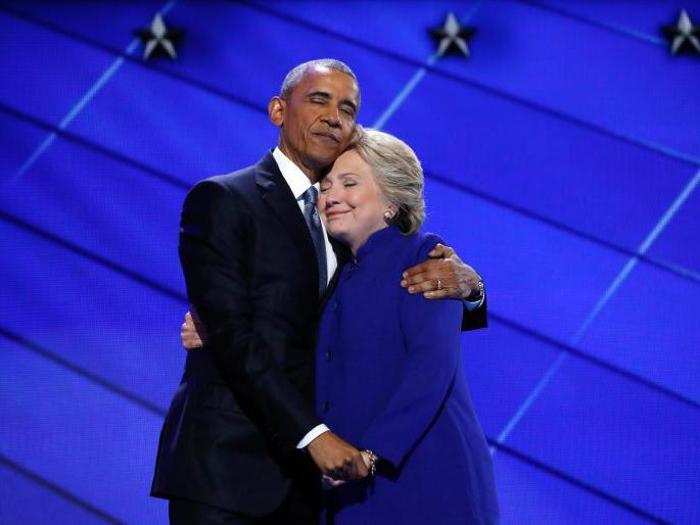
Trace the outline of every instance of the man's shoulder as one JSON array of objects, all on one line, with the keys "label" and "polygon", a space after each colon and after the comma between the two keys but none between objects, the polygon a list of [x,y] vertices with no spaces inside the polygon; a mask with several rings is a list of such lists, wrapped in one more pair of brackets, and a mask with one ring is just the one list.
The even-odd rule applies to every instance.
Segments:
[{"label": "man's shoulder", "polygon": [[227,194],[239,199],[248,200],[255,197],[259,194],[256,187],[260,174],[265,172],[268,167],[269,161],[272,157],[270,154],[257,163],[229,173],[215,175],[199,181],[191,188],[190,193],[197,192]]},{"label": "man's shoulder", "polygon": [[263,194],[262,190],[270,185],[270,179],[274,179],[274,175],[277,166],[271,153],[268,153],[257,163],[229,173],[212,176],[197,182],[190,190],[185,202],[195,204],[200,207],[209,208],[220,203],[228,209],[244,210],[248,213],[255,213],[259,208]]},{"label": "man's shoulder", "polygon": [[230,173],[212,176],[195,183],[188,193],[182,209],[195,210],[204,215],[214,209],[227,210],[227,213],[238,211],[249,213],[255,208],[255,198],[259,192],[255,189],[256,183],[256,164]]},{"label": "man's shoulder", "polygon": [[257,164],[256,164],[226,174],[222,174],[209,177],[198,183],[199,184],[207,183],[217,185],[238,194],[245,194],[254,189],[257,171]]}]

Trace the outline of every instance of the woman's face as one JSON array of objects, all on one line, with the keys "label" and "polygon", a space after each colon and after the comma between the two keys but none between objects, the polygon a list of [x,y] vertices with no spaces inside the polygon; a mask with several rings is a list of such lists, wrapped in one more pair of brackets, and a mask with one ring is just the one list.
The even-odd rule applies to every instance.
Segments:
[{"label": "woman's face", "polygon": [[355,252],[367,239],[373,233],[387,226],[384,215],[391,207],[383,196],[370,167],[353,149],[339,156],[330,171],[320,183],[321,192],[317,205],[329,234],[347,244]]}]

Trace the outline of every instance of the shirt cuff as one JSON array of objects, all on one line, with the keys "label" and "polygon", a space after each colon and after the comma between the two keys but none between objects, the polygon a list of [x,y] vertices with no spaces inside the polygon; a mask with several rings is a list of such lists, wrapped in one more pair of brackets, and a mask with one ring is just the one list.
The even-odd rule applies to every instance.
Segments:
[{"label": "shirt cuff", "polygon": [[330,430],[325,424],[319,424],[306,434],[302,439],[297,445],[296,449],[302,449],[309,445],[315,438],[324,433]]},{"label": "shirt cuff", "polygon": [[475,310],[481,307],[483,303],[485,298],[485,294],[482,294],[482,296],[479,300],[475,301],[469,301],[465,299],[462,300],[463,303],[465,308],[470,312]]}]

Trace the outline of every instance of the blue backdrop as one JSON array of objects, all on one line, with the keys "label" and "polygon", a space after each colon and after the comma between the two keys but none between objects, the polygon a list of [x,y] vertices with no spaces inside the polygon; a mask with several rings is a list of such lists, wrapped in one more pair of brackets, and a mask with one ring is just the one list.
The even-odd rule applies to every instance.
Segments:
[{"label": "blue backdrop", "polygon": [[[492,446],[504,523],[700,523],[700,187],[700,56],[671,57],[659,27],[675,22],[682,6],[700,23],[698,1],[274,2],[30,2],[0,1],[0,523],[165,523],[166,504],[147,497],[159,429],[185,360],[177,332],[187,303],[176,251],[180,205],[188,187],[199,179],[252,164],[275,142],[276,131],[266,118],[265,106],[289,68],[304,60],[327,56],[342,59],[355,68],[364,93],[359,121],[396,134],[414,146],[427,171],[428,228],[441,234],[486,277],[491,315],[489,330],[463,335],[464,360],[477,411]],[[177,61],[144,62],[134,30],[148,25],[157,11],[186,32]],[[470,59],[437,56],[425,29],[441,24],[450,9],[464,23],[477,27]]]}]

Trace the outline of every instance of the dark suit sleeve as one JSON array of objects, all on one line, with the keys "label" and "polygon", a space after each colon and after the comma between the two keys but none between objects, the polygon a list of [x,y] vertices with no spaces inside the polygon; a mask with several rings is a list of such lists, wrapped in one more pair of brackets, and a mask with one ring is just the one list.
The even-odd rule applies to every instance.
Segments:
[{"label": "dark suit sleeve", "polygon": [[[429,428],[443,406],[455,376],[461,354],[459,350],[461,337],[460,326],[462,306],[458,301],[438,301],[425,299],[421,294],[402,294],[399,311],[401,328],[404,335],[405,361],[396,365],[402,367],[402,376],[400,382],[382,411],[369,426],[360,442],[361,446],[369,449],[398,468],[422,436]],[[432,242],[421,250],[421,256],[427,254],[436,242]]]},{"label": "dark suit sleeve", "polygon": [[464,304],[462,322],[462,331],[468,331],[487,327],[487,297],[484,297],[484,300],[479,307],[470,311],[467,308]]},{"label": "dark suit sleeve", "polygon": [[227,188],[213,181],[205,181],[194,187],[187,196],[182,211],[179,251],[189,299],[203,322],[208,334],[208,349],[213,352],[216,364],[243,410],[271,442],[282,447],[294,447],[310,429],[320,423],[300,393],[289,381],[278,365],[271,350],[256,333],[253,322],[255,313],[249,287],[254,235],[251,215],[242,198]]}]

